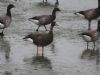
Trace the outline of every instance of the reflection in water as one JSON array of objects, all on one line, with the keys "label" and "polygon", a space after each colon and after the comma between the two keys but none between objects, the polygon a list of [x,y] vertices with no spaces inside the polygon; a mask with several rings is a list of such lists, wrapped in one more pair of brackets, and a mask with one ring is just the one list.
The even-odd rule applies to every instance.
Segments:
[{"label": "reflection in water", "polygon": [[54,71],[53,72],[51,62],[47,57],[41,56],[33,56],[32,58],[24,59],[24,62],[27,64],[24,65],[24,69],[28,71],[33,75],[56,75]]},{"label": "reflection in water", "polygon": [[3,75],[12,75],[12,73],[7,71],[6,70],[4,74],[3,72]]},{"label": "reflection in water", "polygon": [[0,50],[1,54],[3,52],[5,52],[5,59],[8,60],[10,55],[10,46],[8,41],[3,38],[0,38]]},{"label": "reflection in water", "polygon": [[52,53],[56,53],[54,41],[51,45],[51,49]]},{"label": "reflection in water", "polygon": [[35,56],[34,55],[32,64],[35,65],[40,66],[42,68],[47,68],[52,69],[52,68],[50,60],[46,57],[42,56]]},{"label": "reflection in water", "polygon": [[90,59],[88,60],[96,59],[96,64],[99,64],[99,60],[100,56],[99,49],[95,50],[87,49],[89,50],[86,49],[82,52],[81,59]]},{"label": "reflection in water", "polygon": [[[9,41],[8,41],[4,38],[0,38],[0,55],[3,56],[4,56],[3,61],[5,57],[6,60],[6,64],[3,64],[6,68],[6,71],[2,72],[2,75],[12,75],[11,71],[10,73],[9,70],[9,60],[10,52],[10,48]],[[8,67],[6,67],[6,66],[7,66]]]},{"label": "reflection in water", "polygon": [[32,66],[36,69],[34,70],[40,69],[44,69],[42,68],[46,69],[44,68],[48,69],[52,69],[51,61],[46,57],[42,56],[33,56],[32,58],[24,59],[24,60],[27,64],[31,64],[31,66]]}]

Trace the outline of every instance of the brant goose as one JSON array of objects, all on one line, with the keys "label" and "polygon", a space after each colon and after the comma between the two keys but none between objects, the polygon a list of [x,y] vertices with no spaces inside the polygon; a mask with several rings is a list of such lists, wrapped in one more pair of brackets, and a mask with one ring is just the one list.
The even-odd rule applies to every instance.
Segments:
[{"label": "brant goose", "polygon": [[38,28],[36,30],[37,32],[40,26],[44,26],[45,30],[47,31],[45,24],[46,25],[52,23],[56,18],[56,12],[61,10],[58,8],[54,8],[52,12],[52,15],[46,15],[36,16],[28,19],[30,20],[30,19],[34,20],[38,20]]},{"label": "brant goose", "polygon": [[89,30],[86,32],[84,32],[81,34],[83,39],[85,39],[83,40],[87,42],[87,48],[88,50],[88,46],[89,42],[93,42],[94,46],[93,50],[94,48],[95,50],[95,41],[97,41],[99,39],[100,35],[100,20],[98,21],[97,30]]},{"label": "brant goose", "polygon": [[49,33],[42,32],[38,32],[32,33],[23,38],[24,39],[28,39],[28,38],[32,39],[34,44],[37,45],[37,56],[38,54],[38,47],[42,47],[42,54],[43,56],[44,46],[45,46],[49,45],[53,40],[53,27],[55,26],[56,22],[52,22],[51,25]]},{"label": "brant goose", "polygon": [[86,19],[88,20],[88,30],[91,30],[91,21],[94,19],[98,18],[100,15],[100,0],[98,0],[98,8],[86,10],[84,11],[75,12],[75,14],[80,13],[78,14],[82,14],[85,18]]},{"label": "brant goose", "polygon": [[12,10],[10,9],[16,7],[12,4],[9,4],[7,8],[7,12],[5,16],[1,17],[0,18],[0,29],[3,29],[1,33],[0,34],[2,36],[4,36],[4,32],[3,34],[5,28],[7,28],[10,24],[12,19],[11,12],[10,10]]}]

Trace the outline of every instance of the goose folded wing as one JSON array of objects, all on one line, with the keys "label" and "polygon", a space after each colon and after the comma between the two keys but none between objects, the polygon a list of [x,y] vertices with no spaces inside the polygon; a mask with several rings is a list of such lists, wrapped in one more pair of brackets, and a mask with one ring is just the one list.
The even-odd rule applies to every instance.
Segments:
[{"label": "goose folded wing", "polygon": [[37,45],[44,45],[45,41],[46,43],[47,38],[47,34],[43,33],[44,34],[40,33],[37,33],[39,34],[34,34],[34,43],[37,43]]},{"label": "goose folded wing", "polygon": [[39,21],[43,23],[49,23],[51,20],[51,16],[49,15],[45,15],[41,16],[41,17]]}]

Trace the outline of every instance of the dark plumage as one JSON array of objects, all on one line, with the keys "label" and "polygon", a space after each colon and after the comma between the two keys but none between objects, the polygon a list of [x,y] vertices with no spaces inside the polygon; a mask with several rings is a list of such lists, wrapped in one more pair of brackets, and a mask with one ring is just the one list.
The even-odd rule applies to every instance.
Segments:
[{"label": "dark plumage", "polygon": [[86,32],[84,32],[81,34],[85,42],[86,40],[87,44],[87,50],[88,48],[88,44],[89,42],[93,42],[94,46],[94,50],[95,48],[95,41],[96,41],[99,39],[100,35],[100,19],[98,22],[97,29],[95,30],[90,30]]},{"label": "dark plumage", "polygon": [[100,0],[98,0],[98,8],[86,10],[85,11],[81,11],[74,13],[77,14],[78,13],[83,15],[85,18],[86,19],[87,19],[89,23],[88,24],[88,30],[91,30],[91,21],[94,19],[98,18],[100,15]]},{"label": "dark plumage", "polygon": [[46,31],[47,31],[45,24],[46,25],[52,23],[56,18],[56,12],[61,10],[58,8],[54,8],[52,12],[52,15],[46,15],[36,16],[28,19],[30,20],[30,19],[34,20],[38,20],[38,28],[36,30],[37,32],[40,26],[44,26]]},{"label": "dark plumage", "polygon": [[32,39],[34,44],[37,45],[37,55],[38,53],[38,47],[42,47],[42,54],[43,56],[44,46],[45,46],[49,45],[53,40],[53,27],[55,26],[55,22],[53,22],[52,21],[51,26],[49,33],[41,32],[37,32],[30,34],[23,38],[24,39],[32,38],[30,39]]},{"label": "dark plumage", "polygon": [[9,4],[7,8],[7,12],[5,16],[1,17],[0,18],[0,29],[3,29],[1,33],[0,34],[2,37],[4,35],[3,30],[4,32],[4,29],[8,27],[10,24],[12,20],[11,12],[11,8],[14,8],[15,6],[11,4]]}]

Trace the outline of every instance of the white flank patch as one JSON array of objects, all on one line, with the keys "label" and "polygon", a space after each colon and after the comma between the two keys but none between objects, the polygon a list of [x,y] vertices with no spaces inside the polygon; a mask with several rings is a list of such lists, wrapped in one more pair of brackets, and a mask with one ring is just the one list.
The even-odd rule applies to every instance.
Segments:
[{"label": "white flank patch", "polygon": [[90,36],[84,35],[83,34],[83,39],[88,42],[91,42],[92,40]]},{"label": "white flank patch", "polygon": [[4,24],[0,23],[0,27],[1,29],[4,28]]},{"label": "white flank patch", "polygon": [[75,13],[79,16],[83,17],[85,16],[79,13]]},{"label": "white flank patch", "polygon": [[26,39],[31,42],[32,42],[34,41],[30,38]]}]

